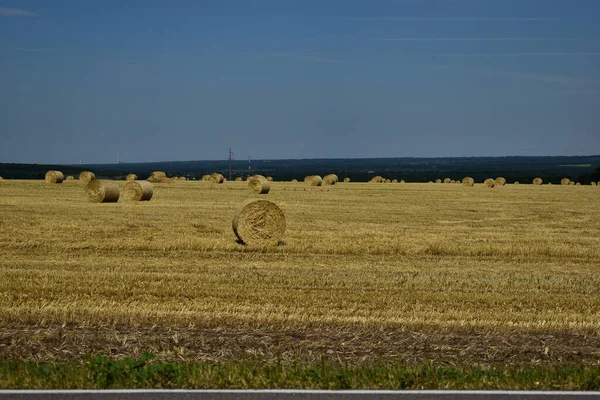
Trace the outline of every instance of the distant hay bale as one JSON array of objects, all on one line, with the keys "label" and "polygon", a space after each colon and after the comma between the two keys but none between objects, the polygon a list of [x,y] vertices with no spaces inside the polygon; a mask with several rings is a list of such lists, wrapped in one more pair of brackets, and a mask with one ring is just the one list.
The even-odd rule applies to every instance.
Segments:
[{"label": "distant hay bale", "polygon": [[283,212],[275,203],[265,200],[254,200],[244,204],[234,217],[232,223],[232,227],[235,234],[239,240],[248,245],[256,245],[260,246],[273,245],[277,245],[281,240],[286,228],[285,216]]},{"label": "distant hay bale", "polygon": [[497,177],[495,180],[496,185],[501,186],[505,186],[506,182],[506,179],[503,177]]},{"label": "distant hay bale", "polygon": [[313,176],[309,176],[305,177],[305,182],[310,186],[321,186],[323,182],[322,178],[320,176],[316,175],[311,175]]},{"label": "distant hay bale", "polygon": [[575,185],[575,182],[574,181],[570,181],[569,184],[570,185]]},{"label": "distant hay bale", "polygon": [[272,182],[273,181],[273,177],[269,176],[267,176],[266,179],[267,181]]},{"label": "distant hay bale", "polygon": [[385,179],[385,181],[383,182],[387,183],[391,183],[391,180],[389,179]]},{"label": "distant hay bale", "polygon": [[405,183],[405,180],[401,180],[400,183],[403,184]]},{"label": "distant hay bale", "polygon": [[543,184],[543,180],[541,178],[537,177],[538,178],[533,179],[533,185],[541,185]]},{"label": "distant hay bale", "polygon": [[68,181],[74,180],[74,177],[70,175],[66,177],[66,180],[70,180]]},{"label": "distant hay bale", "polygon": [[270,185],[269,181],[265,178],[259,175],[254,177],[253,177],[248,181],[248,185],[250,189],[253,193],[260,194],[268,194],[270,190]]},{"label": "distant hay bale", "polygon": [[580,182],[576,182],[575,184],[576,186],[580,186],[581,185]]},{"label": "distant hay bale", "polygon": [[322,185],[334,185],[338,183],[338,176],[335,174],[327,174],[323,179]]},{"label": "distant hay bale", "polygon": [[385,179],[381,176],[374,176],[370,181],[370,182],[375,183],[381,183],[385,181]]},{"label": "distant hay bale", "polygon": [[55,184],[59,184],[63,182],[64,178],[64,176],[62,172],[53,170],[51,170],[46,173],[45,178],[45,182],[48,183]]},{"label": "distant hay bale", "polygon": [[443,183],[451,183],[452,179],[451,181],[451,178],[445,178],[443,181]]},{"label": "distant hay bale", "polygon": [[546,185],[552,186],[552,182],[550,182]]},{"label": "distant hay bale", "polygon": [[127,175],[126,180],[129,181],[137,180],[138,178],[139,177],[135,174],[131,173]]},{"label": "distant hay bale", "polygon": [[450,183],[456,183],[456,181],[455,180],[451,180]]},{"label": "distant hay bale", "polygon": [[436,179],[435,183],[438,184],[442,183],[442,180],[440,179]]},{"label": "distant hay bale", "polygon": [[118,183],[111,181],[98,180],[94,179],[87,184],[85,189],[86,195],[89,201],[98,203],[117,202],[119,198],[120,193]]},{"label": "distant hay bale", "polygon": [[90,182],[91,180],[96,179],[95,175],[93,172],[89,171],[82,171],[79,175],[79,181],[80,181],[86,184]]},{"label": "distant hay bale", "polygon": [[211,180],[211,176],[209,175],[203,175],[201,179],[203,181],[209,181]]},{"label": "distant hay bale", "polygon": [[519,181],[515,181],[513,184],[515,185],[519,185],[520,184]]},{"label": "distant hay bale", "polygon": [[397,179],[393,179],[392,182],[393,183],[398,183],[398,180]]},{"label": "distant hay bale", "polygon": [[433,181],[428,181],[428,184],[433,184]]},{"label": "distant hay bale", "polygon": [[153,171],[147,181],[155,183],[160,183],[168,181],[168,179],[165,173],[161,171]]},{"label": "distant hay bale", "polygon": [[496,183],[494,179],[489,178],[484,181],[484,186],[491,188],[495,187]]},{"label": "distant hay bale", "polygon": [[136,180],[134,181],[130,181],[126,183],[123,189],[123,199],[129,201],[150,201],[153,195],[153,190],[152,186],[148,181],[140,180]]},{"label": "distant hay bale", "polygon": [[570,184],[570,179],[565,177],[561,179],[561,185],[565,185],[565,186]]},{"label": "distant hay bale", "polygon": [[465,186],[470,187],[474,186],[475,180],[471,177],[464,177],[462,181],[462,185]]},{"label": "distant hay bale", "polygon": [[292,179],[291,181],[292,183],[296,183],[299,181],[296,179]]},{"label": "distant hay bale", "polygon": [[240,177],[236,177],[235,180],[236,182],[240,182],[244,180]]},{"label": "distant hay bale", "polygon": [[223,175],[219,173],[214,173],[210,175],[210,180],[212,183],[221,184],[225,182],[225,179]]},{"label": "distant hay bale", "polygon": [[591,184],[591,186],[597,186],[597,183],[593,181],[589,184]]},{"label": "distant hay bale", "polygon": [[0,176],[0,180],[3,180],[3,178],[4,177]]},{"label": "distant hay bale", "polygon": [[349,183],[351,181],[349,177],[345,177],[343,181],[345,183]]}]

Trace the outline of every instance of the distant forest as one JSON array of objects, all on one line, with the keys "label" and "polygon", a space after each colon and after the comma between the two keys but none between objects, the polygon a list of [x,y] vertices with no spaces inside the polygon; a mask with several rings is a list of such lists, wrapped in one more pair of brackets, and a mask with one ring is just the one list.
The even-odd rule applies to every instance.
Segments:
[{"label": "distant forest", "polygon": [[[308,159],[286,160],[252,160],[250,170],[248,160],[242,161],[236,160],[231,162],[231,177],[245,177],[250,174],[260,174],[272,177],[276,180],[287,181],[294,179],[302,180],[306,175],[336,173],[340,179],[348,177],[355,182],[368,181],[374,176],[379,175],[391,179],[403,179],[408,182],[426,182],[432,180],[448,178],[458,180],[469,175],[479,182],[489,178],[503,176],[510,182],[519,181],[523,183],[530,182],[536,177],[540,177],[546,182],[559,183],[562,178],[566,177],[582,184],[588,184],[592,181],[600,181],[600,156],[562,156],[558,157],[480,157],[458,158],[381,158],[359,159]],[[191,161],[79,165],[4,164],[0,164],[0,176],[6,179],[43,179],[47,170],[56,169],[67,175],[77,176],[82,170],[92,170],[98,178],[111,179],[124,179],[127,174],[134,173],[142,179],[147,178],[155,170],[163,171],[169,176],[184,176],[191,180],[200,179],[203,175],[219,171],[229,180],[229,161]]]}]

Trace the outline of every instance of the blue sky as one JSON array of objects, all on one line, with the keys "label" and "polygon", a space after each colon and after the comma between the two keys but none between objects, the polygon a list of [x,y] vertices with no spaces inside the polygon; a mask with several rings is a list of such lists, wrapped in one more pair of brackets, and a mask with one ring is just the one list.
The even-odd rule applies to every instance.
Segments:
[{"label": "blue sky", "polygon": [[213,159],[225,159],[230,146],[237,158],[403,157],[542,155],[588,155],[600,153],[600,1],[593,0],[346,0],[134,1],[0,0],[0,162],[75,163],[82,157],[84,163],[113,162],[118,153],[122,162]]}]

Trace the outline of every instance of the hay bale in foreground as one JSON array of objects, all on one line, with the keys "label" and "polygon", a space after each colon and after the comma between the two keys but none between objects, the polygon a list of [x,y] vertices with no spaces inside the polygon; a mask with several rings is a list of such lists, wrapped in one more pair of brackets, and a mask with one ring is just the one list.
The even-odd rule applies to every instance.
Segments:
[{"label": "hay bale in foreground", "polygon": [[120,194],[119,187],[116,182],[110,181],[98,180],[94,179],[87,184],[85,188],[86,195],[89,201],[98,203],[117,202],[119,198]]},{"label": "hay bale in foreground", "polygon": [[349,177],[345,177],[343,181],[345,183],[349,183],[351,181]]},{"label": "hay bale in foreground", "polygon": [[45,177],[45,181],[46,183],[55,184],[59,184],[63,182],[64,178],[64,176],[62,172],[53,170],[51,170],[46,173]]},{"label": "hay bale in foreground", "polygon": [[218,184],[221,184],[225,182],[225,179],[223,175],[219,173],[214,173],[210,175],[210,182]]},{"label": "hay bale in foreground", "polygon": [[475,180],[471,177],[464,177],[462,181],[462,185],[465,186],[470,187],[474,186]]},{"label": "hay bale in foreground", "polygon": [[500,186],[504,186],[506,183],[506,179],[503,177],[497,177],[495,180],[496,185]]},{"label": "hay bale in foreground", "polygon": [[321,186],[323,181],[321,177],[317,175],[311,175],[313,176],[309,176],[305,177],[305,182],[310,186]]},{"label": "hay bale in foreground", "polygon": [[79,175],[79,180],[84,183],[86,184],[90,182],[91,180],[96,179],[95,175],[93,172],[89,171],[82,171]]},{"label": "hay bale in foreground", "polygon": [[322,185],[333,185],[337,184],[339,179],[337,175],[335,174],[327,174],[323,179]]},{"label": "hay bale in foreground", "polygon": [[260,246],[273,245],[277,245],[281,240],[286,228],[285,217],[282,210],[274,203],[266,200],[255,200],[245,203],[234,217],[232,223],[232,227],[235,234],[239,240],[248,245],[256,245]]},{"label": "hay bale in foreground", "polygon": [[138,179],[138,176],[135,174],[131,173],[127,175],[126,180],[129,181],[133,181]]},{"label": "hay bale in foreground", "polygon": [[451,183],[452,179],[451,181],[451,178],[445,178],[443,181],[443,183]]},{"label": "hay bale in foreground", "polygon": [[123,199],[129,201],[148,201],[152,199],[153,193],[153,189],[151,185],[148,181],[140,180],[130,181],[125,184],[123,191]]},{"label": "hay bale in foreground", "polygon": [[534,179],[533,180],[532,184],[535,185],[541,185],[543,184],[543,180],[540,178],[538,177]]},{"label": "hay bale in foreground", "polygon": [[494,179],[489,178],[484,181],[484,186],[487,187],[491,188],[495,187],[496,183]]},{"label": "hay bale in foreground", "polygon": [[270,185],[269,181],[265,178],[259,175],[254,177],[253,177],[248,181],[248,185],[250,189],[253,193],[260,194],[268,194],[270,190]]},{"label": "hay bale in foreground", "polygon": [[74,180],[74,177],[70,175],[66,177],[66,180],[70,181]]},{"label": "hay bale in foreground", "polygon": [[565,185],[565,186],[570,184],[570,182],[571,182],[569,178],[562,178],[561,181],[561,185]]}]

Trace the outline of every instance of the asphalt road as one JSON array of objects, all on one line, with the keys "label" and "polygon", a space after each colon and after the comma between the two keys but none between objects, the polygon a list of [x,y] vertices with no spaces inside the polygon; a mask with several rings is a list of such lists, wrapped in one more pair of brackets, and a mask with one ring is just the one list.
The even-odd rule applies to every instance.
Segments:
[{"label": "asphalt road", "polygon": [[579,399],[583,400],[600,399],[600,392],[562,392],[508,391],[369,391],[362,390],[355,391],[286,390],[140,390],[108,390],[104,391],[94,390],[53,391],[17,390],[0,390],[0,400],[27,400],[56,399],[77,400],[81,399],[94,400],[178,400],[205,399],[228,400],[256,400],[261,399],[276,400],[330,400],[351,399],[388,400],[422,400],[426,399],[443,400],[480,400],[521,399],[532,400]]}]

